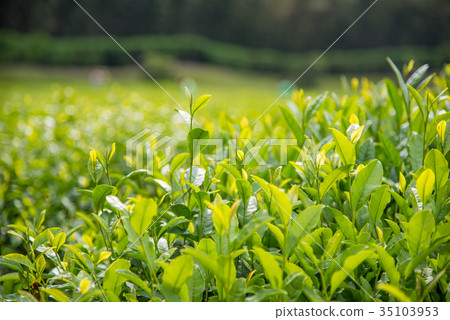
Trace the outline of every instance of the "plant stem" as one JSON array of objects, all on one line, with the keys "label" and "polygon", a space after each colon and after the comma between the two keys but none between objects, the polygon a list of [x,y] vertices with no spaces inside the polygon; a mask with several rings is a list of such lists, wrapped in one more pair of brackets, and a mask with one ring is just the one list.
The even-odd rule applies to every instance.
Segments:
[{"label": "plant stem", "polygon": [[373,290],[374,296],[375,294],[376,288],[378,279],[381,271],[381,267],[379,267],[377,271],[377,273],[374,280],[376,280],[373,282],[375,282]]},{"label": "plant stem", "polygon": [[64,271],[64,267],[63,266],[60,258],[58,254],[54,248],[53,251],[56,257],[56,259],[58,263],[57,269],[58,268],[62,269],[59,271],[62,272]]},{"label": "plant stem", "polygon": [[327,291],[327,287],[324,274],[323,273],[321,269],[318,270],[321,278],[322,284],[323,287],[322,292],[324,295],[327,301],[329,301],[329,299]]},{"label": "plant stem", "polygon": [[154,282],[158,284],[158,281],[156,275],[153,270],[151,263],[150,258],[152,258],[147,255],[147,252],[144,247],[145,245],[143,240],[141,236],[139,239],[142,250],[143,251],[147,261],[147,263],[150,273],[152,280],[150,283],[152,294],[152,299],[154,299],[155,295],[155,293]]},{"label": "plant stem", "polygon": [[320,191],[319,177],[316,177],[316,186],[318,194],[318,197],[319,203],[322,203],[322,197]]},{"label": "plant stem", "polygon": [[248,206],[246,202],[244,202],[244,203],[243,207],[244,205],[243,219],[243,223],[242,227],[244,227],[246,222],[245,219],[246,221],[247,207]]},{"label": "plant stem", "polygon": [[171,188],[171,196],[173,199],[174,193],[173,178],[172,167],[171,170],[169,173],[169,181]]},{"label": "plant stem", "polygon": [[424,161],[426,153],[427,146],[426,143],[426,138],[427,126],[428,122],[429,112],[428,107],[427,109],[426,116],[424,120],[425,120],[424,125],[423,143],[423,151],[422,162],[422,166],[424,165]]},{"label": "plant stem", "polygon": [[408,106],[405,102],[406,113],[407,115],[407,119],[409,126],[409,131],[411,137],[412,135],[412,127],[411,110],[410,110],[411,108],[409,103]]},{"label": "plant stem", "polygon": [[95,271],[92,275],[94,279],[94,280],[97,284],[99,287],[103,297],[106,302],[109,302],[109,300],[104,291],[97,277]]},{"label": "plant stem", "polygon": [[[193,151],[194,153],[193,146],[192,147],[192,153],[190,154],[189,175],[189,182],[190,184],[188,190],[188,207],[190,208],[191,197],[192,191],[191,189],[192,179],[193,160]],[[192,103],[192,101],[191,100],[190,107],[190,119],[189,132],[191,132],[193,125]]]},{"label": "plant stem", "polygon": [[352,190],[351,179],[350,172],[349,170],[348,177],[348,181],[349,187],[348,185],[349,191],[349,200],[351,212],[352,222],[354,226],[356,218],[353,208]]},{"label": "plant stem", "polygon": [[189,171],[190,169],[189,176],[189,182],[190,184],[188,188],[188,207],[190,208],[191,197],[192,191],[192,175],[193,163],[193,159],[192,154],[190,158],[190,162]]},{"label": "plant stem", "polygon": [[200,208],[200,224],[199,230],[198,241],[200,242],[201,239],[203,234],[203,210],[201,210],[203,208]]},{"label": "plant stem", "polygon": [[[318,172],[317,170],[316,182],[316,186],[318,194],[318,201],[321,205],[322,201],[322,196],[320,192],[320,185],[319,180],[320,182],[319,175],[319,168],[317,168]],[[322,214],[320,214],[319,219],[319,225],[322,226],[323,222],[323,218]]]},{"label": "plant stem", "polygon": [[[231,269],[231,264],[234,263],[233,261],[231,252],[230,247],[230,237],[229,230],[227,231],[227,235],[228,257],[229,261],[228,268],[228,275],[230,275],[232,270]],[[228,283],[226,289],[226,301],[229,302],[230,300],[230,292],[232,284],[230,283]],[[229,279],[229,276],[228,277]]]},{"label": "plant stem", "polygon": [[112,185],[109,172],[109,165],[110,164],[106,163],[106,173],[107,179],[109,183],[109,185]]},{"label": "plant stem", "polygon": [[105,247],[110,251],[114,258],[115,256],[115,252],[114,254],[112,243],[105,234],[102,229],[99,222],[97,222],[98,226],[103,238],[105,245]]}]

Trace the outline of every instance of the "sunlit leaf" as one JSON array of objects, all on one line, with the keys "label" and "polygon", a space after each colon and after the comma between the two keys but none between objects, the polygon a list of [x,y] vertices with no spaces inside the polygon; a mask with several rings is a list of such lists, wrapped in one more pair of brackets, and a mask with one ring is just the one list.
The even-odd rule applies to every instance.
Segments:
[{"label": "sunlit leaf", "polygon": [[411,219],[407,225],[406,230],[405,237],[407,241],[410,254],[414,257],[425,249],[429,247],[432,233],[434,232],[435,228],[434,218],[432,214],[429,210],[423,210],[416,213]]},{"label": "sunlit leaf", "polygon": [[424,202],[426,201],[433,191],[435,182],[435,176],[432,170],[430,169],[425,169],[419,176],[417,180],[416,185],[417,191],[421,201]]},{"label": "sunlit leaf", "polygon": [[354,146],[342,133],[337,130],[333,129],[330,129],[336,143],[336,151],[338,154],[341,160],[344,165],[353,164],[355,163],[356,159],[355,147]]},{"label": "sunlit leaf", "polygon": [[381,184],[382,179],[383,175],[383,168],[381,164],[378,160],[372,160],[366,167],[359,171],[355,179],[352,184],[352,204],[354,212],[358,212],[367,202],[370,196]]},{"label": "sunlit leaf", "polygon": [[144,198],[139,198],[136,203],[132,215],[131,213],[130,221],[133,228],[139,237],[140,236],[145,233],[150,226],[154,218],[157,214],[157,206],[156,202],[152,199]]},{"label": "sunlit leaf", "polygon": [[278,263],[274,257],[269,253],[260,248],[255,248],[254,251],[261,263],[264,269],[266,276],[274,289],[281,289],[283,280],[282,279],[282,271]]}]

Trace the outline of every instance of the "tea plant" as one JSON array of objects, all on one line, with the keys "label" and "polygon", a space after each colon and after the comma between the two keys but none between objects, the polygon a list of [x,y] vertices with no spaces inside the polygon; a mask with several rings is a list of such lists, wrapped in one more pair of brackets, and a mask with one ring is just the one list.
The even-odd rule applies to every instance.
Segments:
[{"label": "tea plant", "polygon": [[[207,94],[195,100],[188,90],[189,112],[176,109],[186,123],[186,142],[177,144],[178,153],[164,166],[162,154],[155,157],[149,169],[136,168],[125,175],[117,174],[114,161],[122,147],[113,144],[103,153],[91,148],[83,176],[90,175],[92,188],[82,189],[77,197],[91,200],[91,206],[79,207],[72,229],[59,227],[51,217],[53,207],[43,207],[30,213],[9,211],[8,242],[23,246],[1,256],[1,299],[5,301],[354,301],[449,301],[450,228],[449,173],[450,130],[449,65],[438,75],[426,75],[428,66],[422,66],[413,72],[413,61],[400,70],[388,59],[398,83],[388,79],[376,84],[364,79],[352,79],[344,96],[324,93],[313,99],[300,90],[294,91],[290,100],[271,115],[265,115],[254,128],[246,118],[235,119],[222,112],[216,126],[200,118],[211,97]],[[2,163],[2,206],[9,202],[12,176],[21,174]],[[206,153],[211,136],[227,143],[215,147],[214,152],[229,155],[217,162]],[[262,138],[295,139],[296,143],[283,148],[272,144],[259,145],[257,141]],[[237,138],[236,148],[230,148],[230,143]]]}]

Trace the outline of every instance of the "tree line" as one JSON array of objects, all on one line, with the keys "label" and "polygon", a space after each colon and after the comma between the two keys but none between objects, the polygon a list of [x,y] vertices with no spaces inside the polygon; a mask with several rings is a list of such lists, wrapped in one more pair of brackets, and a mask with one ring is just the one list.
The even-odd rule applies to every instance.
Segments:
[{"label": "tree line", "polygon": [[[218,41],[229,42],[247,46],[296,51],[323,49],[336,39],[357,17],[372,4],[374,0],[231,0],[224,1],[213,0],[77,0],[89,12],[111,33],[115,35],[170,34],[198,34]],[[446,0],[379,0],[347,35],[341,39],[337,45],[341,48],[361,48],[403,45],[418,45],[433,46],[450,41],[450,2]],[[28,32],[41,32],[56,36],[89,35],[98,35],[103,33],[72,0],[12,0],[3,3],[0,12],[0,28]]]}]

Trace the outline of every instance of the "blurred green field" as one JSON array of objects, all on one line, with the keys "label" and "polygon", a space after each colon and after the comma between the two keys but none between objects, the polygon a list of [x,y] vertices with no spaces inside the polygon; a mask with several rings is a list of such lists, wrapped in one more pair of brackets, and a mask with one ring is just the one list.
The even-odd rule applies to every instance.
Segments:
[{"label": "blurred green field", "polygon": [[[14,97],[29,95],[37,105],[44,102],[56,88],[72,90],[80,94],[96,101],[107,108],[109,95],[114,92],[122,96],[136,94],[149,101],[156,107],[164,106],[172,107],[177,104],[159,87],[136,66],[110,68],[110,79],[102,85],[95,85],[89,81],[89,73],[96,68],[86,67],[51,67],[23,66],[0,66],[0,101],[5,101]],[[194,87],[194,94],[212,94],[211,109],[218,110],[225,108],[231,114],[250,117],[253,113],[257,114],[266,108],[294,81],[271,74],[239,70],[230,68],[192,63],[177,64],[175,79],[156,79],[160,84],[175,100],[181,104],[185,103],[184,86]],[[304,87],[308,94],[313,95],[323,91],[333,91],[338,93],[342,90],[339,75],[328,75],[313,80],[306,78],[300,80],[295,87]],[[149,69],[151,75],[153,70]]]}]

